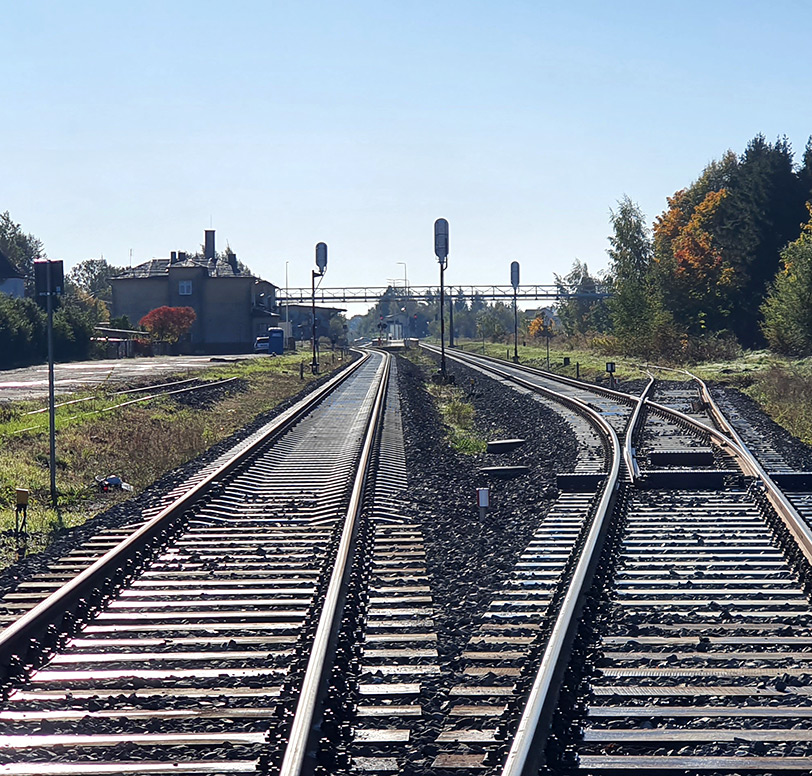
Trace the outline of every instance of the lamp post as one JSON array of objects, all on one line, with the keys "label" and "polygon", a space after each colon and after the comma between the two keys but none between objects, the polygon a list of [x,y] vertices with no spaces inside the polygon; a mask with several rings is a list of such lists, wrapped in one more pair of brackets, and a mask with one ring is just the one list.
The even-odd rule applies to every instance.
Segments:
[{"label": "lamp post", "polygon": [[316,262],[318,270],[311,270],[312,290],[312,358],[311,369],[313,374],[318,374],[319,370],[319,363],[317,359],[316,317],[315,312],[315,281],[316,277],[323,277],[326,271],[327,259],[327,245],[321,242],[316,245]]},{"label": "lamp post", "polygon": [[286,338],[290,337],[289,324],[289,312],[288,279],[288,269],[289,261],[285,261],[285,290],[286,294],[285,305],[285,321],[286,325],[285,330],[285,334]]},{"label": "lamp post", "polygon": [[435,221],[435,251],[440,267],[440,300],[439,305],[441,336],[441,375],[444,383],[447,377],[445,353],[444,338],[444,271],[447,265],[447,261],[449,244],[449,229],[447,219],[440,218]]},{"label": "lamp post", "polygon": [[453,287],[449,287],[449,293],[448,295],[449,301],[449,348],[455,348],[454,333],[453,301]]},{"label": "lamp post", "polygon": [[519,284],[519,264],[516,260],[511,263],[511,283],[513,287],[513,301],[514,323],[514,350],[513,363],[519,363],[517,346],[518,330],[517,299],[517,292]]},{"label": "lamp post", "polygon": [[551,319],[549,322],[545,313],[543,319],[544,324],[544,328],[546,339],[546,368],[549,372],[550,366],[550,331]]}]

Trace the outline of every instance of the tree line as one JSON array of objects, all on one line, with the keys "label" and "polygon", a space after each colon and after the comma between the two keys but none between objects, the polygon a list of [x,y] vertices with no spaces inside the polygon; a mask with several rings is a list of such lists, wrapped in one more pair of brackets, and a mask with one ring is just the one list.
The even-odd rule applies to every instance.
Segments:
[{"label": "tree line", "polygon": [[[4,369],[35,363],[42,363],[47,357],[46,312],[33,298],[34,261],[48,258],[42,242],[34,236],[25,232],[6,212],[0,214],[0,249],[25,277],[26,298],[15,298],[0,293],[0,342],[4,343],[0,351],[0,368]],[[54,315],[53,340],[55,358],[61,362],[88,358],[91,353],[94,328],[97,323],[108,319],[107,307],[104,302],[93,295],[92,291],[71,273],[65,280],[64,295],[57,300]]]},{"label": "tree line", "polygon": [[[570,273],[555,278],[560,298],[555,315],[543,311],[537,316],[520,315],[521,337],[548,335],[554,323],[569,335],[582,336],[608,351],[650,358],[690,359],[729,355],[737,349],[768,346],[777,353],[812,356],[812,137],[797,164],[789,141],[782,137],[771,143],[758,134],[740,155],[730,151],[709,163],[692,183],[667,198],[667,207],[649,226],[639,206],[625,195],[610,212],[609,267],[604,277],[593,276],[585,263],[576,260]],[[77,264],[66,279],[65,294],[55,316],[56,352],[59,359],[87,358],[94,325],[109,318],[110,278],[122,271],[98,258]],[[14,299],[0,294],[0,369],[44,359],[44,314],[31,299]],[[439,336],[439,303],[434,298],[418,302],[402,289],[390,288],[367,314],[353,318],[349,326],[354,335],[377,336],[383,323],[401,322],[405,336]],[[512,304],[465,298],[460,290],[451,293],[455,335],[459,338],[500,340],[514,331]],[[46,257],[41,241],[21,229],[6,212],[0,215],[0,248],[25,275],[28,293],[32,292],[33,261]],[[111,322],[129,329],[131,322]]]},{"label": "tree line", "polygon": [[[401,324],[403,336],[420,338],[429,337],[440,338],[439,291],[428,293],[426,299],[416,300],[404,288],[389,287],[379,301],[366,314],[354,316],[350,322],[350,328],[354,336],[377,337],[381,331],[381,324],[387,324],[386,333],[393,323]],[[454,337],[463,340],[484,340],[497,343],[513,336],[514,329],[514,315],[512,302],[497,301],[490,303],[478,294],[469,299],[461,289],[452,287],[446,289],[445,312],[446,337],[449,333],[451,315],[453,319]],[[551,309],[539,311],[518,311],[518,335],[524,339],[538,339],[553,331],[553,322],[556,318]]]},{"label": "tree line", "polygon": [[[47,317],[44,308],[33,297],[34,261],[48,259],[42,242],[33,235],[26,233],[7,211],[0,215],[0,249],[25,277],[26,298],[16,298],[0,293],[0,370],[42,362],[47,358]],[[133,323],[124,317],[110,320],[109,308],[112,300],[111,279],[124,271],[101,258],[85,260],[76,265],[65,278],[64,294],[55,301],[53,336],[55,360],[60,361],[84,360],[94,355],[93,339],[96,324],[109,323],[113,328],[133,329]],[[196,315],[191,308],[164,308],[152,311],[137,323],[145,332],[145,337],[173,343],[190,329]]]},{"label": "tree line", "polygon": [[[789,141],[782,137],[772,143],[757,134],[740,155],[728,150],[720,159],[709,162],[695,181],[666,198],[667,207],[649,226],[639,206],[625,195],[610,213],[609,266],[605,275],[593,276],[585,263],[576,260],[569,274],[555,278],[560,300],[556,306],[555,327],[571,336],[582,337],[605,351],[643,357],[683,360],[731,356],[743,348],[765,347],[784,354],[812,356],[812,137],[797,164]],[[437,336],[440,330],[437,300],[417,303],[398,289],[389,289],[374,309],[354,320],[358,332],[376,337],[378,323],[389,320],[407,320],[405,331],[413,336]],[[512,305],[454,297],[452,302],[456,337],[501,339],[513,331]],[[519,324],[524,337],[549,333],[554,316],[540,315],[534,322],[522,313]]]},{"label": "tree line", "polygon": [[611,296],[594,322],[596,333],[611,335],[610,344],[622,352],[648,357],[699,358],[735,349],[768,346],[778,353],[812,354],[812,231],[808,204],[812,198],[812,137],[797,165],[789,141],[784,137],[771,144],[760,134],[751,140],[740,156],[730,151],[708,164],[696,180],[667,198],[667,207],[649,227],[639,207],[626,195],[610,213],[611,228],[607,281]]}]

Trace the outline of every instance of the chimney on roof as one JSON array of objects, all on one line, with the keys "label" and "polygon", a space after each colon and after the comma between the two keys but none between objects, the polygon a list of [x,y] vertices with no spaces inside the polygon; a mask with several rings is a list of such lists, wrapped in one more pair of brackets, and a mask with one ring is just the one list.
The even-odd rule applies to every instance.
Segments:
[{"label": "chimney on roof", "polygon": [[233,274],[239,274],[238,264],[237,259],[237,254],[229,250],[227,254],[228,263],[230,264]]},{"label": "chimney on roof", "polygon": [[170,264],[173,264],[177,262],[177,252],[175,251],[171,251],[170,256]]},{"label": "chimney on roof", "polygon": [[177,259],[178,263],[185,262],[187,258],[186,252],[181,251],[177,251]]},{"label": "chimney on roof", "polygon": [[207,229],[204,233],[204,258],[207,264],[213,264],[215,261],[215,230],[211,229]]}]

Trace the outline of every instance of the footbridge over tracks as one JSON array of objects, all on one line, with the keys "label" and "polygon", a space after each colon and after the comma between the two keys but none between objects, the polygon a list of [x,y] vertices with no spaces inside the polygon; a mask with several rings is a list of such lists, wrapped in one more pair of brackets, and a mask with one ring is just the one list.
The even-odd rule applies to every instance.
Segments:
[{"label": "footbridge over tracks", "polygon": [[[322,288],[316,289],[314,302],[322,304],[337,302],[367,302],[374,303],[383,298],[408,298],[419,301],[433,301],[439,298],[440,287],[408,285],[408,286]],[[489,301],[510,300],[514,299],[514,290],[512,284],[502,285],[450,285],[445,287],[446,298],[463,299],[467,300],[478,299]],[[540,300],[553,301],[565,298],[605,298],[609,296],[605,288],[601,288],[591,293],[579,292],[566,292],[554,285],[519,285],[515,293],[517,300]],[[277,289],[277,304],[308,304],[314,299],[311,287],[299,288]]]}]

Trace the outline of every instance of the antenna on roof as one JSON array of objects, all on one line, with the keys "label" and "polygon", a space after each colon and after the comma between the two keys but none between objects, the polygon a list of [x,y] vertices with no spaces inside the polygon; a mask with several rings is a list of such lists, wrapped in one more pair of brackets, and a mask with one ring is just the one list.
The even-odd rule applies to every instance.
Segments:
[{"label": "antenna on roof", "polygon": [[131,247],[129,250],[129,266],[131,269],[132,265],[132,255],[133,251]]}]

